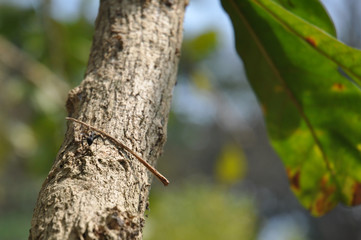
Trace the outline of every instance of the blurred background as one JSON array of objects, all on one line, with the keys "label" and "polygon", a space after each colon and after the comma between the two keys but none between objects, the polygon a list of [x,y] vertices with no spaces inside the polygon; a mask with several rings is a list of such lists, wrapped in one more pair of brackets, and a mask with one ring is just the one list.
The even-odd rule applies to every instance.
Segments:
[{"label": "blurred background", "polygon": [[[144,231],[144,240],[175,239],[195,239],[316,240],[361,239],[361,207],[349,208],[341,206],[321,218],[313,218],[297,201],[290,189],[283,165],[269,145],[260,109],[247,81],[241,61],[235,52],[232,27],[218,0],[191,0],[186,12],[184,27],[184,40],[177,84],[175,89],[168,127],[168,139],[163,156],[156,167],[171,180],[172,184],[165,188],[156,180],[153,185],[150,198],[150,207]],[[5,240],[27,239],[32,213],[39,190],[54,160],[65,133],[65,103],[67,92],[79,84],[83,77],[90,49],[94,22],[97,12],[98,0],[0,0],[0,239]],[[359,23],[361,19],[361,2],[357,0],[322,0],[335,24],[339,39],[352,46],[360,48],[361,44]]]}]

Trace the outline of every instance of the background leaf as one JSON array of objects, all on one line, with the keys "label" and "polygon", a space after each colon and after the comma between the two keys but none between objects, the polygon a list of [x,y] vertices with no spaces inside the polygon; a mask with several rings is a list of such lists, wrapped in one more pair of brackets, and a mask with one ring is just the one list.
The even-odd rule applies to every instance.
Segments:
[{"label": "background leaf", "polygon": [[214,51],[217,45],[217,33],[213,31],[208,31],[192,39],[187,41],[187,40],[183,42],[183,44],[182,48],[184,48],[188,50],[189,51],[183,51],[183,53],[187,56],[183,56],[183,58],[188,58],[193,61],[199,61],[206,58],[207,57]]},{"label": "background leaf", "polygon": [[236,182],[243,178],[246,170],[246,164],[244,153],[240,147],[234,144],[228,143],[223,146],[221,153],[216,164],[216,175],[220,182],[228,184],[231,184]]},{"label": "background leaf", "polygon": [[[263,109],[270,138],[273,146],[285,164],[292,188],[303,205],[315,215],[322,215],[331,209],[340,201],[348,205],[359,205],[361,174],[361,160],[360,135],[361,120],[359,113],[361,102],[360,92],[354,82],[360,83],[361,54],[359,50],[353,49],[341,43],[331,36],[334,32],[332,25],[321,5],[318,1],[288,1],[289,7],[282,1],[258,0],[222,0],[223,6],[231,17],[236,36],[237,51],[244,61],[247,75]],[[351,81],[339,72],[340,67],[355,80]],[[313,12],[309,12],[309,7],[305,2],[314,6]]]},{"label": "background leaf", "polygon": [[146,223],[144,231],[144,239],[151,240],[165,240],[202,239],[217,240],[221,239],[236,240],[243,239],[248,240],[255,239],[255,234],[257,227],[256,209],[251,199],[241,195],[235,195],[228,193],[220,188],[216,188],[201,184],[199,179],[194,180],[186,185],[165,191],[161,191],[151,194],[151,202],[156,203],[150,205],[150,215]]}]

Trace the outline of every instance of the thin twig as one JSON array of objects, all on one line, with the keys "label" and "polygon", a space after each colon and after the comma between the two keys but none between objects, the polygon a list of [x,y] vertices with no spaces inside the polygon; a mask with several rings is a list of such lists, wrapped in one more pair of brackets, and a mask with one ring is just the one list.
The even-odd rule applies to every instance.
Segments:
[{"label": "thin twig", "polygon": [[121,142],[113,137],[109,134],[86,123],[74,118],[68,117],[65,118],[68,120],[70,120],[76,122],[89,128],[99,133],[110,140],[117,145],[122,148],[123,148],[129,152],[135,157],[151,172],[166,186],[170,183],[169,182],[167,178],[165,177],[160,173],[152,166],[148,163],[142,158],[138,155],[132,150]]}]

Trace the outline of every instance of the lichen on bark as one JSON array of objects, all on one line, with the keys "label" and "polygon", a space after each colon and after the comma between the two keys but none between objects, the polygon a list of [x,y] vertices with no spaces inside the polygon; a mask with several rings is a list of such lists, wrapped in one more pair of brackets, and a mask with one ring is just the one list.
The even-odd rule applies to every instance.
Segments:
[{"label": "lichen on bark", "polygon": [[[66,105],[69,116],[83,121],[110,134],[121,141],[153,166],[161,153],[166,139],[166,128],[172,93],[175,82],[183,29],[182,25],[186,0],[101,0],[90,56],[84,80],[79,86],[70,91]],[[152,176],[142,164],[126,151],[120,149],[106,138],[98,138],[90,147],[84,140],[84,135],[90,134],[89,130],[73,122],[69,122],[65,138],[54,163],[40,191],[32,219],[29,239],[141,239]]]}]

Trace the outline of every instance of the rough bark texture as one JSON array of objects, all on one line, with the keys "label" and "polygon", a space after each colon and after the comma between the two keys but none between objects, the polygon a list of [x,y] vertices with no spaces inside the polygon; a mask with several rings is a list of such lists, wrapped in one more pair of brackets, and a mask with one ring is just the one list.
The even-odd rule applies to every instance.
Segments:
[{"label": "rough bark texture", "polygon": [[[160,155],[166,139],[166,128],[172,93],[175,83],[182,36],[182,24],[186,0],[103,0],[100,5],[90,57],[85,77],[80,86],[70,91],[67,102],[69,116],[79,119],[111,134],[153,165]],[[129,153],[117,147],[105,138],[98,138],[90,147],[84,140],[84,133],[89,135],[89,130],[74,122],[68,122],[68,127],[64,141],[52,168],[40,191],[32,220],[29,239],[141,239],[144,222],[144,213],[148,204],[148,194],[153,176]]]}]

